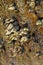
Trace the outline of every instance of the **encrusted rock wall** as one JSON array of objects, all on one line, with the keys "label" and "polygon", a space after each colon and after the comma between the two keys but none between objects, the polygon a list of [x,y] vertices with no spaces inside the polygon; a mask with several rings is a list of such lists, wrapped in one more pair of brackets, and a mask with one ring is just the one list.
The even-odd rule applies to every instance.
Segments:
[{"label": "encrusted rock wall", "polygon": [[0,0],[0,65],[43,65],[43,0]]}]

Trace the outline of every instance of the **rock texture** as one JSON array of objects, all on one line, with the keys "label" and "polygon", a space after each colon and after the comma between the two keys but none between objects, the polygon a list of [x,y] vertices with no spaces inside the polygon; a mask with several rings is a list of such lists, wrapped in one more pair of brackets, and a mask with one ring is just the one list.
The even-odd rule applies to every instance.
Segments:
[{"label": "rock texture", "polygon": [[43,0],[0,0],[0,65],[43,65]]}]

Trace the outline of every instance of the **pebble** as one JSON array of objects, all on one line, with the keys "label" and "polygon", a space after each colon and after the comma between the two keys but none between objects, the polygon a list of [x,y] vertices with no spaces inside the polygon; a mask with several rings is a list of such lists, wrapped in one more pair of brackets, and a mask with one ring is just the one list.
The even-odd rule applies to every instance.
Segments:
[{"label": "pebble", "polygon": [[20,31],[21,27],[19,26],[15,26],[16,31]]},{"label": "pebble", "polygon": [[19,26],[18,21],[14,21],[13,24],[13,26],[18,26],[18,24]]},{"label": "pebble", "polygon": [[13,27],[17,30],[15,31],[19,31],[21,28],[21,26],[19,24],[18,20],[14,17],[12,17],[14,20],[12,24],[13,24]]}]

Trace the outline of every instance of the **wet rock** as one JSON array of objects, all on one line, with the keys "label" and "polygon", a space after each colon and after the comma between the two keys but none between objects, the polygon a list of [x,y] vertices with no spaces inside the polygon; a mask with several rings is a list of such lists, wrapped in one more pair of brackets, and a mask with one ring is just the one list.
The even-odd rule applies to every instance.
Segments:
[{"label": "wet rock", "polygon": [[16,31],[19,31],[21,28],[21,26],[20,26],[18,21],[13,15],[12,18],[14,21],[12,23],[14,29],[15,27]]},{"label": "wet rock", "polygon": [[16,31],[20,31],[21,27],[19,26],[15,26]]},{"label": "wet rock", "polygon": [[[6,55],[5,53],[1,54],[3,53],[0,53],[0,57],[2,61],[1,61],[3,65],[5,65],[7,64],[3,64],[3,62],[6,63],[3,61],[7,61],[8,59],[8,64],[7,65],[10,65],[9,62],[10,60],[11,62],[12,60],[11,65],[13,65],[15,64],[15,60],[17,60],[16,63],[16,65],[43,65],[43,60],[38,58],[38,56],[40,56],[42,54],[41,49],[43,52],[43,23],[42,25],[43,21],[42,18],[43,20],[43,4],[42,6],[43,2],[42,3],[42,5],[40,1],[41,1],[43,0],[3,0],[5,1],[2,0],[0,3],[1,5],[2,3],[2,8],[0,10],[0,15],[2,18],[6,18],[3,20],[4,25],[3,23],[2,25],[0,22],[0,37],[2,36],[7,42],[7,43],[4,42],[3,44],[3,40],[1,41],[0,42],[0,47],[3,51],[6,50]],[[2,27],[1,29],[2,26],[3,28],[3,24],[4,26],[4,29],[5,27],[4,32],[7,34],[3,34],[3,31],[1,32]],[[10,4],[12,5],[9,5]],[[5,5],[7,6],[4,6]],[[1,22],[1,19],[0,21]],[[7,60],[6,59],[7,57]],[[12,59],[13,57],[13,60]]]},{"label": "wet rock", "polygon": [[18,21],[14,21],[13,24],[13,26],[18,26],[18,24],[19,26]]}]

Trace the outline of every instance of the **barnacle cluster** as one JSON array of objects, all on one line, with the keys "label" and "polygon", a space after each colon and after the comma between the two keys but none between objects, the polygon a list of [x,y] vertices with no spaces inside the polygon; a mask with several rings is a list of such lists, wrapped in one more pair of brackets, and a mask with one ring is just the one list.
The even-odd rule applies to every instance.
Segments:
[{"label": "barnacle cluster", "polygon": [[0,65],[43,65],[43,0],[0,0]]}]

